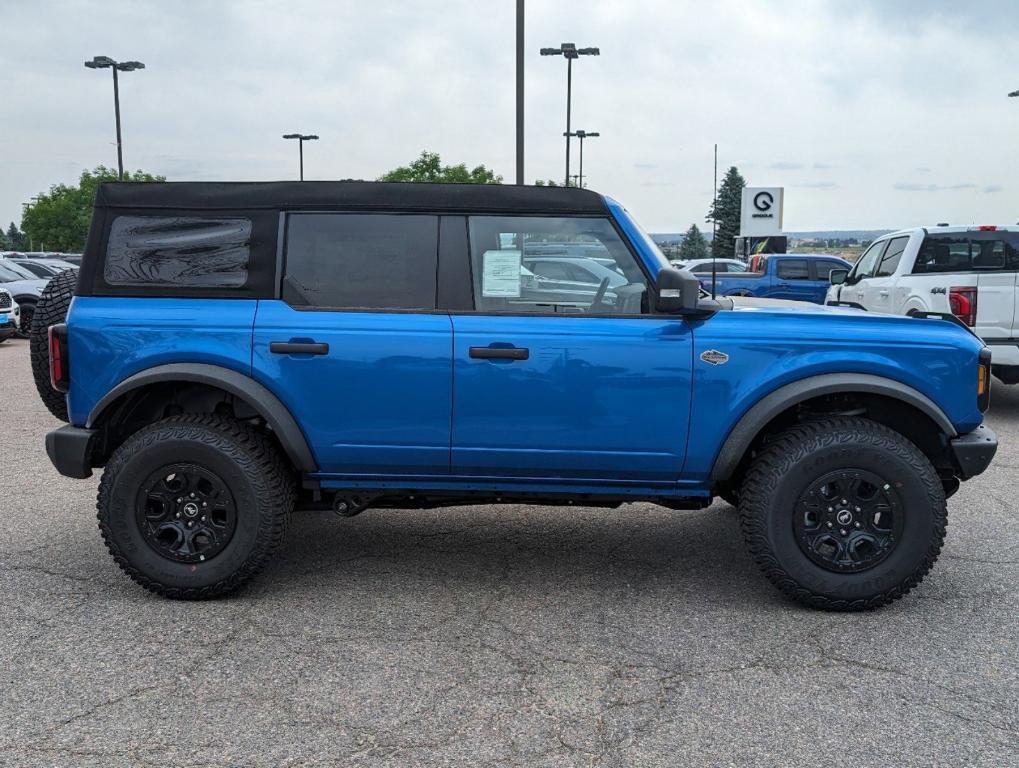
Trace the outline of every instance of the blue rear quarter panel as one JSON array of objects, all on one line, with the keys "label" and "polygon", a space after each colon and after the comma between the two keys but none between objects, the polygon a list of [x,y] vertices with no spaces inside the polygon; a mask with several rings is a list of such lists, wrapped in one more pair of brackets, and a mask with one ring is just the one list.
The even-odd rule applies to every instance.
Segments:
[{"label": "blue rear quarter panel", "polygon": [[201,363],[219,365],[250,376],[252,331],[257,302],[253,300],[216,299],[176,299],[78,296],[74,298],[68,315],[71,385],[68,400],[71,424],[84,426],[93,407],[112,388],[135,373],[159,365],[171,363]]}]

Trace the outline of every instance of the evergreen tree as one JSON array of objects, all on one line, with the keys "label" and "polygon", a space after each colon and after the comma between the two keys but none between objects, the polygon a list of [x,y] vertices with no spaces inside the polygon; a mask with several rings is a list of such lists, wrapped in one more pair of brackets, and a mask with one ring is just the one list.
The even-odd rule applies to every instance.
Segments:
[{"label": "evergreen tree", "polygon": [[692,224],[685,234],[684,238],[679,248],[678,259],[684,261],[708,258],[708,253],[706,241],[696,224]]},{"label": "evergreen tree", "polygon": [[14,222],[11,222],[6,234],[4,248],[15,251],[23,251],[27,249],[27,239],[23,232],[20,231]]},{"label": "evergreen tree", "polygon": [[747,182],[733,165],[726,173],[718,193],[717,200],[713,202],[708,214],[707,220],[716,222],[716,234],[711,246],[712,255],[717,258],[732,258],[734,250],[734,239],[739,235],[742,191]]}]

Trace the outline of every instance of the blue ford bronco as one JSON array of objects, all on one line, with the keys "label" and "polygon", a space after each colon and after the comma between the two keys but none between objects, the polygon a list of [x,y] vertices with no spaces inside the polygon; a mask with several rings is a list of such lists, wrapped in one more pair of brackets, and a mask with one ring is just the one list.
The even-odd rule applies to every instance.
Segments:
[{"label": "blue ford bronco", "polygon": [[295,183],[109,183],[100,187],[80,273],[52,280],[36,311],[31,348],[41,395],[54,413],[70,423],[46,435],[47,453],[62,475],[85,479],[102,466],[97,508],[100,531],[116,563],[140,585],[169,598],[208,598],[233,591],[257,574],[280,545],[293,509],[330,508],[347,517],[366,509],[514,502],[615,507],[639,500],[678,510],[705,508],[717,495],[736,505],[749,553],[786,596],[821,609],[854,610],[879,606],[902,596],[921,580],[939,555],[946,529],[946,497],[990,464],[998,441],[981,420],[989,401],[989,358],[981,342],[950,317],[900,317],[758,300],[706,299],[693,274],[672,267],[619,203],[588,190],[513,186],[301,182]]}]

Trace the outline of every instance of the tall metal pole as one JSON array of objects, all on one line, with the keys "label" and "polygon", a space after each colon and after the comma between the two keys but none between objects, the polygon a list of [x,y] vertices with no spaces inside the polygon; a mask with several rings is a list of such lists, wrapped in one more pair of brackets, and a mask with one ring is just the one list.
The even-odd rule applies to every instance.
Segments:
[{"label": "tall metal pole", "polygon": [[300,137],[299,142],[299,152],[300,174],[300,179],[303,183],[304,178],[303,175],[303,143],[304,139]]},{"label": "tall metal pole", "polygon": [[712,299],[716,299],[716,282],[717,278],[716,255],[715,243],[717,214],[717,143],[714,144],[714,170],[713,193],[712,228],[712,288],[711,293]]},{"label": "tall metal pole", "polygon": [[584,140],[585,136],[582,135],[578,137],[579,139],[579,162],[578,185],[582,190],[584,187],[583,176],[583,158]]},{"label": "tall metal pole", "polygon": [[517,185],[524,185],[524,180],[524,47],[525,29],[524,25],[525,11],[525,0],[517,0],[516,5],[516,181]]},{"label": "tall metal pole", "polygon": [[566,127],[566,162],[565,185],[570,187],[570,145],[571,123],[571,104],[572,82],[572,58],[567,57],[568,67],[567,98]]},{"label": "tall metal pole", "polygon": [[124,173],[123,169],[121,124],[119,102],[119,94],[118,71],[117,65],[112,67],[115,102],[115,111],[118,161],[118,180],[123,180]]}]

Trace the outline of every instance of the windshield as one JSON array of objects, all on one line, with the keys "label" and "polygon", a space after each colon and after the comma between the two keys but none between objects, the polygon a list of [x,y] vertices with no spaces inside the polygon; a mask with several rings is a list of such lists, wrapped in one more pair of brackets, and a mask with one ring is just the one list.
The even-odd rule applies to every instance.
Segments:
[{"label": "windshield", "polygon": [[672,265],[659,248],[657,244],[629,214],[626,210],[621,208],[613,211],[620,219],[624,219],[641,240],[643,244],[652,255],[658,263],[659,268],[668,267]]},{"label": "windshield", "polygon": [[28,279],[36,279],[36,276],[15,264],[6,261],[0,263],[0,282],[10,282]]}]

